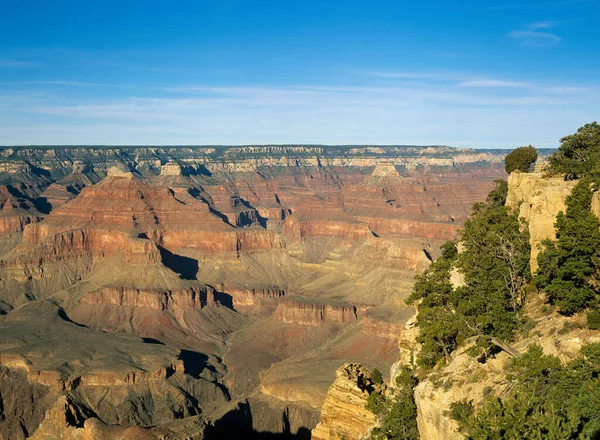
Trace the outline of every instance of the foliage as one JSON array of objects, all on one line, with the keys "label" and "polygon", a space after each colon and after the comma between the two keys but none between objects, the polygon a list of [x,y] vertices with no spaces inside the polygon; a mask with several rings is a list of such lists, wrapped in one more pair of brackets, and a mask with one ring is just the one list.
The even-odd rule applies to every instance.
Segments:
[{"label": "foliage", "polygon": [[511,338],[519,320],[519,313],[525,301],[525,287],[531,278],[529,266],[530,249],[528,228],[522,226],[517,213],[504,206],[494,208],[484,204],[475,204],[471,218],[465,224],[461,233],[461,238],[464,248],[458,259],[458,266],[465,276],[465,286],[456,289],[455,293],[456,311],[466,319],[470,328],[475,329],[476,333],[507,339]]},{"label": "foliage", "polygon": [[523,324],[521,329],[521,333],[522,333],[524,337],[528,337],[530,332],[536,327],[537,323],[538,322],[534,319],[527,319]]},{"label": "foliage", "polygon": [[474,409],[472,401],[463,400],[463,401],[452,402],[450,405],[450,410],[446,414],[452,419],[457,421],[462,424],[463,423],[468,423],[474,415]]},{"label": "foliage", "polygon": [[490,192],[487,197],[486,202],[490,207],[495,208],[500,207],[505,205],[508,192],[508,182],[505,180],[499,179],[494,181],[496,185],[495,189]]},{"label": "foliage", "polygon": [[371,377],[374,383],[378,384],[382,384],[383,382],[383,378],[382,374],[379,369],[375,368],[373,368],[371,375]]},{"label": "foliage", "polygon": [[372,391],[369,395],[367,402],[366,408],[371,412],[378,415],[384,413],[386,406],[386,399],[383,393],[378,391]]},{"label": "foliage", "polygon": [[561,144],[558,150],[549,158],[550,172],[565,174],[566,180],[574,180],[596,171],[600,163],[600,125],[596,122],[592,122],[579,128],[576,133],[565,137],[560,140]]},{"label": "foliage", "polygon": [[595,310],[590,312],[587,314],[587,325],[590,330],[600,330],[600,312],[599,310]]},{"label": "foliage", "polygon": [[505,169],[508,174],[516,170],[523,172],[529,172],[531,165],[537,160],[538,156],[537,150],[533,146],[529,145],[530,146],[523,146],[515,149],[505,157]]},{"label": "foliage", "polygon": [[422,300],[419,306],[418,324],[420,328],[419,342],[423,345],[417,360],[417,364],[426,368],[432,368],[441,359],[448,356],[470,333],[451,311],[452,305],[450,301],[453,290],[450,280],[450,272],[457,255],[456,244],[448,241],[442,248],[442,255],[422,274],[416,276],[416,283],[407,301],[411,302]]},{"label": "foliage", "polygon": [[392,390],[387,398],[380,395],[372,400],[377,400],[381,403],[376,406],[377,412],[373,411],[380,417],[380,426],[372,430],[371,435],[372,440],[419,440],[419,435],[416,418],[417,416],[417,409],[413,394],[414,387],[419,383],[411,371],[408,367],[404,367],[396,379],[396,388]]},{"label": "foliage", "polygon": [[[418,341],[423,345],[417,360],[418,365],[425,368],[431,368],[445,359],[449,360],[450,353],[471,336],[483,336],[477,349],[477,353],[488,352],[491,346],[489,337],[510,339],[520,321],[519,315],[525,299],[525,287],[530,279],[529,264],[530,249],[528,231],[520,222],[516,213],[498,203],[503,184],[498,182],[497,188],[490,193],[487,204],[479,203],[474,205],[472,216],[465,224],[461,234],[461,242],[465,250],[458,255],[456,243],[448,242],[442,246],[442,254],[423,274],[416,277],[416,282],[407,302],[412,303],[420,300],[418,319],[420,330]],[[465,276],[465,285],[454,289],[450,280],[450,271],[456,266]]]},{"label": "foliage", "polygon": [[458,421],[463,432],[473,439],[509,439],[542,438],[558,439],[597,438],[600,432],[600,344],[591,344],[581,349],[583,356],[578,358],[563,366],[557,357],[544,355],[541,347],[533,346],[519,359],[515,359],[506,378],[511,384],[510,390],[504,400],[494,396],[488,397],[476,415],[470,407],[470,402],[461,402],[451,407],[450,415]]},{"label": "foliage", "polygon": [[600,290],[597,276],[600,265],[600,237],[599,222],[597,218],[590,210],[592,196],[591,179],[587,177],[580,180],[566,200],[566,213],[559,213],[555,224],[557,240],[553,241],[547,240],[543,242],[544,249],[538,257],[539,267],[534,281],[537,287],[543,289],[549,297],[549,301],[558,305],[562,314],[571,315],[588,307],[598,305]]}]

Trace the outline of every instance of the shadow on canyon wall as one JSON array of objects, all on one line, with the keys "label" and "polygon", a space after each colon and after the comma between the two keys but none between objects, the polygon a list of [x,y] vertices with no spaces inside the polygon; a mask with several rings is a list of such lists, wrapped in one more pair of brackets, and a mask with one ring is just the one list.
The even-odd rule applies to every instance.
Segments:
[{"label": "shadow on canyon wall", "polygon": [[160,246],[158,248],[164,265],[180,275],[183,280],[195,280],[199,269],[198,261],[195,259],[175,254]]},{"label": "shadow on canyon wall", "polygon": [[304,427],[299,428],[295,434],[291,432],[289,419],[284,411],[282,423],[283,427],[282,432],[278,433],[257,431],[253,429],[253,424],[252,415],[249,403],[239,403],[237,408],[229,412],[207,429],[204,437],[208,440],[235,439],[264,440],[311,440],[311,432],[308,428]]}]

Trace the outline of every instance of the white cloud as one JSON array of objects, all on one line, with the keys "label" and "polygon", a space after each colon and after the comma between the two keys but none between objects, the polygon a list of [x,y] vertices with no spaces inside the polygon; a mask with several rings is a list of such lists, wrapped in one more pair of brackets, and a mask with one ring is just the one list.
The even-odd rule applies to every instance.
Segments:
[{"label": "white cloud", "polygon": [[594,118],[600,96],[598,89],[566,84],[538,84],[518,81],[485,79],[463,81],[460,88],[454,82],[441,82],[434,79],[416,84],[379,84],[328,86],[301,85],[279,86],[213,86],[201,84],[185,84],[164,89],[144,90],[149,97],[130,97],[110,98],[103,94],[90,95],[85,87],[80,94],[62,94],[46,90],[39,92],[12,91],[0,94],[0,144],[218,144],[276,143],[383,144],[448,144],[458,146],[510,148],[527,142],[544,148],[555,146],[559,138]]},{"label": "white cloud", "polygon": [[459,87],[525,87],[529,85],[527,83],[515,82],[511,81],[491,80],[472,80],[468,81],[464,81],[458,84]]},{"label": "white cloud", "polygon": [[540,31],[540,29],[546,29],[554,27],[558,24],[558,22],[548,21],[544,21],[540,22],[536,22],[526,25],[524,29],[518,30],[513,30],[506,35],[518,41],[520,45],[524,46],[545,47],[556,46],[562,40],[558,35],[548,32]]},{"label": "white cloud", "polygon": [[528,25],[526,27],[531,30],[544,29],[545,29],[557,26],[560,23],[553,21],[543,21],[539,22],[535,22]]},{"label": "white cloud", "polygon": [[33,67],[37,64],[36,63],[28,61],[17,60],[15,59],[0,58],[0,68],[24,68]]},{"label": "white cloud", "polygon": [[22,81],[0,82],[0,85],[6,86],[23,85],[49,85],[66,86],[89,87],[115,87],[119,88],[124,87],[129,87],[131,86],[115,84],[97,83],[75,81],[61,80],[56,80],[50,81],[40,80],[38,81]]}]

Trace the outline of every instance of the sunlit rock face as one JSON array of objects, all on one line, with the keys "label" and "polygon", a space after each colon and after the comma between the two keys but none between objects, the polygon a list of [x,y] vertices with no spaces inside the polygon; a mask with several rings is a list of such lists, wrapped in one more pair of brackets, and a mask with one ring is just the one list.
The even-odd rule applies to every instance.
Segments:
[{"label": "sunlit rock face", "polygon": [[475,201],[483,201],[497,178],[505,177],[500,155],[440,147],[366,147],[252,146],[240,147],[15,148],[0,150],[0,329],[0,364],[13,385],[0,385],[0,394],[12,393],[11,412],[24,426],[0,419],[0,433],[8,438],[61,435],[139,435],[186,435],[201,439],[206,425],[222,431],[232,417],[245,430],[297,433],[314,428],[340,365],[356,360],[386,372],[398,359],[413,310],[404,304],[415,274],[425,269],[443,242],[455,237]]},{"label": "sunlit rock face", "polygon": [[554,239],[556,235],[555,227],[556,217],[560,211],[565,211],[566,207],[565,200],[577,182],[573,181],[565,181],[563,177],[544,177],[543,173],[527,173],[513,172],[508,178],[508,192],[506,205],[514,209],[518,209],[520,217],[527,221],[529,226],[531,250],[531,268],[534,273],[538,266],[537,257],[539,255],[541,242],[546,239]]},{"label": "sunlit rock face", "polygon": [[361,365],[357,364],[345,364],[337,370],[335,380],[329,389],[321,411],[320,422],[312,432],[312,439],[319,440],[361,440],[367,438],[370,431],[377,424],[377,417],[366,408],[369,393],[363,385],[370,380],[370,372]]}]

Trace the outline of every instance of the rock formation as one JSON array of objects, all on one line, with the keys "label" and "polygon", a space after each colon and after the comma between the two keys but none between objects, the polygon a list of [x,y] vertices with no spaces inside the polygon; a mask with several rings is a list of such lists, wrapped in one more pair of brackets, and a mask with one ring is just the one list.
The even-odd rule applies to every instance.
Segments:
[{"label": "rock formation", "polygon": [[[386,370],[400,357],[398,337],[414,312],[401,302],[410,290],[414,274],[426,268],[441,242],[455,237],[473,202],[483,199],[497,178],[504,176],[499,155],[441,147],[359,147],[251,146],[243,147],[112,147],[0,148],[0,330],[0,393],[7,418],[0,421],[0,435],[11,438],[109,438],[116,435],[125,438],[201,438],[208,425],[216,429],[232,417],[242,417],[244,430],[294,432],[315,427],[322,404],[327,403],[322,426],[335,406],[326,393],[340,365],[352,359]],[[363,396],[354,389],[344,396]]]},{"label": "rock formation", "polygon": [[538,268],[537,257],[540,251],[540,243],[546,239],[554,239],[556,234],[554,224],[558,213],[566,209],[565,200],[575,185],[576,181],[565,181],[563,177],[544,178],[542,173],[528,173],[512,172],[508,179],[509,190],[506,204],[513,209],[519,209],[519,216],[527,221],[529,226],[531,249],[531,268],[533,273]]},{"label": "rock formation", "polygon": [[371,429],[376,426],[377,420],[376,416],[366,408],[369,393],[367,387],[371,380],[371,373],[359,364],[345,364],[337,370],[335,380],[329,389],[324,403],[321,410],[320,422],[312,432],[312,440],[359,440],[366,439]]}]

